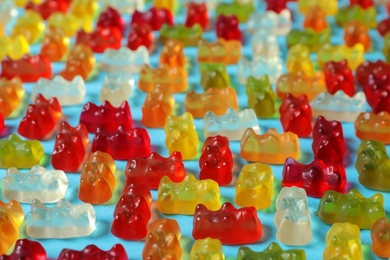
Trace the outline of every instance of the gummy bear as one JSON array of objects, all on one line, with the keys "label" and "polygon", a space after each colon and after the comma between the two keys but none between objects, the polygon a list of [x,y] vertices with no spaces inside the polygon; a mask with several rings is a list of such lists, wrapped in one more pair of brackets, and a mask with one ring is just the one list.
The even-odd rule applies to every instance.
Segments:
[{"label": "gummy bear", "polygon": [[275,105],[276,99],[275,94],[270,83],[269,78],[266,74],[257,79],[253,76],[249,76],[246,84],[246,93],[248,97],[248,106],[253,109],[258,117],[262,118],[271,117],[275,112]]},{"label": "gummy bear", "polygon": [[246,22],[249,18],[252,13],[256,10],[255,7],[255,1],[253,0],[244,0],[246,1],[238,0],[234,0],[230,3],[225,3],[223,2],[218,4],[216,9],[215,12],[215,16],[217,17],[222,14],[226,16],[234,15],[238,18],[239,22]]},{"label": "gummy bear", "polygon": [[286,37],[286,43],[289,48],[293,46],[298,44],[305,45],[309,48],[311,52],[318,52],[318,51],[323,45],[328,44],[330,43],[331,35],[331,30],[328,28],[320,32],[318,32],[311,28],[307,28],[303,30],[294,29],[289,32]]},{"label": "gummy bear", "polygon": [[390,17],[387,18],[381,21],[378,25],[377,29],[379,33],[382,37],[385,37],[388,32],[390,32]]},{"label": "gummy bear", "polygon": [[130,22],[131,25],[136,24],[140,26],[141,25],[146,24],[150,26],[153,31],[159,31],[163,24],[166,24],[173,25],[173,15],[171,11],[166,9],[158,9],[154,7],[150,8],[150,9],[143,13],[137,10],[132,14],[131,23]]},{"label": "gummy bear", "polygon": [[340,9],[335,18],[336,20],[336,24],[341,27],[344,27],[346,23],[350,22],[351,21],[359,21],[370,29],[373,29],[377,27],[376,16],[377,12],[376,11],[376,7],[372,6],[368,8],[363,8],[362,6],[358,5],[355,5],[351,6],[346,6]]},{"label": "gummy bear", "polygon": [[176,4],[177,6],[177,1],[175,0],[153,0],[153,6],[157,9],[164,9],[168,10],[172,12],[174,11]]},{"label": "gummy bear", "polygon": [[1,114],[5,117],[9,116],[19,105],[21,101],[21,100],[25,93],[21,80],[17,77],[8,80],[5,78],[0,77],[0,114]]},{"label": "gummy bear", "polygon": [[354,5],[359,5],[365,9],[369,8],[373,6],[374,6],[374,4],[372,0],[350,0],[350,4],[351,6]]},{"label": "gummy bear", "polygon": [[109,6],[101,13],[100,14],[97,22],[97,26],[100,27],[106,28],[107,27],[114,27],[118,28],[121,33],[124,34],[126,29],[124,20],[120,14],[117,10],[110,6]]},{"label": "gummy bear", "polygon": [[328,15],[332,16],[337,14],[339,9],[338,8],[338,1],[336,0],[322,1],[324,0],[298,0],[298,10],[302,13],[306,15],[309,11],[311,6],[316,6],[316,5],[323,9],[326,15]]},{"label": "gummy bear", "polygon": [[266,10],[268,11],[272,11],[276,13],[279,13],[287,8],[286,6],[288,1],[286,0],[265,0],[266,4]]},{"label": "gummy bear", "polygon": [[127,71],[123,71],[119,70],[120,71],[110,72],[103,80],[103,85],[100,90],[100,94],[99,98],[102,103],[105,100],[109,101],[113,106],[117,107],[121,105],[123,101],[129,100],[135,84],[135,81],[132,74],[128,73]]},{"label": "gummy bear", "polygon": [[55,29],[59,29],[63,31],[67,37],[71,37],[75,36],[75,35],[80,28],[80,24],[78,19],[74,15],[67,13],[69,14],[58,13],[58,12],[53,14],[47,19],[47,23],[50,30]]},{"label": "gummy bear", "polygon": [[182,42],[184,46],[197,46],[197,45],[199,41],[202,37],[203,31],[202,27],[198,24],[194,24],[193,26],[189,28],[184,25],[180,24],[172,25],[165,24],[161,26],[160,32],[159,41],[164,44],[166,44],[168,40],[174,39]]},{"label": "gummy bear", "polygon": [[216,24],[216,34],[217,38],[223,38],[226,40],[236,40],[242,42],[243,38],[242,33],[239,27],[239,23],[238,18],[234,15],[228,16],[224,16],[226,15],[222,14],[217,17]]},{"label": "gummy bear", "polygon": [[305,260],[306,258],[306,254],[304,250],[302,249],[298,249],[282,250],[278,243],[273,242],[268,245],[268,246],[265,250],[261,252],[257,252],[253,251],[248,247],[244,246],[240,247],[238,251],[237,260],[254,259],[286,259]]},{"label": "gummy bear", "polygon": [[92,25],[93,19],[97,13],[99,9],[99,3],[95,0],[73,0],[70,6],[70,10],[69,10],[71,14],[78,18],[82,25],[83,29],[89,32],[92,31]]},{"label": "gummy bear", "polygon": [[353,97],[355,93],[355,86],[354,77],[351,70],[348,65],[348,61],[344,59],[338,62],[336,61],[329,61],[325,63],[324,68],[324,72],[327,89],[330,94],[334,94],[340,90],[344,91],[348,96]]},{"label": "gummy bear", "polygon": [[145,46],[148,50],[151,50],[153,46],[152,47],[154,37],[151,28],[148,24],[132,24],[131,28],[130,33],[127,39],[127,47],[132,50],[136,50],[137,48],[141,46]]},{"label": "gummy bear", "polygon": [[21,59],[24,55],[29,53],[30,52],[30,48],[29,44],[26,39],[24,35],[18,35],[13,38],[6,36],[0,36],[0,60],[2,60],[7,56],[13,60],[17,60]]},{"label": "gummy bear", "polygon": [[60,12],[65,14],[67,11],[69,7],[69,2],[61,0],[45,0],[40,4],[35,4],[34,2],[30,1],[29,1],[25,7],[26,10],[31,10],[36,12],[40,14],[44,20],[48,19],[53,13]]},{"label": "gummy bear", "polygon": [[[0,255],[0,260],[7,260],[22,259],[41,260],[45,260],[47,259],[47,255],[46,251],[40,243],[35,241],[30,240],[25,238],[26,239],[18,239],[15,244],[14,248],[11,254],[10,255]],[[1,254],[1,250],[0,253]]]},{"label": "gummy bear", "polygon": [[161,51],[160,56],[160,64],[166,64],[170,66],[171,67],[184,67],[186,63],[186,58],[184,54],[184,47],[182,42],[177,40],[172,39],[167,41]]},{"label": "gummy bear", "polygon": [[210,27],[209,14],[207,8],[206,3],[201,3],[190,2],[187,6],[187,14],[185,22],[185,26],[190,27],[191,27],[195,24],[197,24],[201,25],[201,26],[204,31]]},{"label": "gummy bear", "polygon": [[389,239],[390,229],[390,224],[387,218],[379,218],[375,223],[371,229],[372,249],[373,252],[378,256],[382,258],[386,258],[390,257],[390,243]]},{"label": "gummy bear", "polygon": [[49,59],[53,62],[60,61],[63,59],[65,55],[68,51],[69,43],[70,45],[70,40],[64,33],[61,29],[51,29],[46,32],[42,41],[41,50],[41,55],[49,57]]},{"label": "gummy bear", "polygon": [[145,201],[150,208],[152,201],[152,196],[150,191],[147,186],[144,185],[140,183],[136,184],[127,182],[124,187],[120,195],[120,197],[124,196],[125,195],[131,196],[135,198],[137,197],[141,197],[144,198]]},{"label": "gummy bear", "polygon": [[45,25],[43,20],[40,14],[31,10],[27,10],[24,14],[24,15],[19,17],[16,22],[11,32],[11,37],[14,37],[18,35],[24,35],[29,44],[36,43],[40,40],[43,35],[45,29]]},{"label": "gummy bear", "polygon": [[225,258],[221,242],[217,239],[213,239],[213,238],[208,237],[204,239],[200,239],[196,240],[192,247],[190,254],[190,259],[192,260],[201,259],[205,259],[222,260]]},{"label": "gummy bear", "polygon": [[142,69],[145,64],[149,64],[150,56],[148,51],[145,46],[141,46],[136,50],[134,51],[124,46],[117,49],[109,48],[105,50],[101,58],[100,63],[100,69],[109,72],[123,72],[138,73]]},{"label": "gummy bear", "polygon": [[108,49],[119,49],[121,45],[122,34],[120,30],[116,27],[97,27],[94,31],[90,33],[86,33],[86,32],[82,30],[77,33],[76,38],[76,44],[84,44],[90,47],[94,53],[101,53]]},{"label": "gummy bear", "polygon": [[306,29],[310,28],[316,32],[319,33],[323,32],[325,29],[330,28],[326,19],[326,15],[324,11],[320,6],[314,5],[315,6],[311,6],[305,16],[303,24],[303,28]]},{"label": "gummy bear", "polygon": [[0,246],[0,255],[5,254],[17,240],[19,235],[19,229],[22,223],[24,218],[24,214],[23,210],[21,206],[18,202],[13,200],[7,203],[0,200],[0,233],[1,237]]},{"label": "gummy bear", "polygon": [[241,42],[234,40],[226,40],[222,38],[219,38],[213,43],[203,40],[199,41],[198,46],[198,62],[217,63],[223,63],[227,65],[234,64],[238,62],[242,55],[241,48],[242,47]]},{"label": "gummy bear", "polygon": [[230,84],[230,78],[228,74],[226,69],[226,65],[222,63],[201,63],[200,66],[200,72],[201,76],[200,83],[203,88],[205,91],[210,88],[225,88],[229,86]]},{"label": "gummy bear", "polygon": [[315,74],[314,69],[314,65],[311,59],[310,54],[310,50],[308,46],[301,44],[297,44],[292,47],[289,50],[286,62],[286,66],[289,73],[299,76],[301,73],[303,78],[303,76],[309,77],[322,76],[320,72],[317,72],[317,74]]},{"label": "gummy bear", "polygon": [[375,140],[380,141],[386,144],[390,144],[390,128],[389,130],[390,122],[390,116],[388,112],[384,111],[377,114],[370,112],[362,113],[356,118],[355,123],[356,136],[363,140]]},{"label": "gummy bear", "polygon": [[66,260],[70,259],[77,260],[85,259],[83,260],[104,259],[127,260],[128,256],[124,248],[121,244],[115,244],[111,249],[107,251],[103,251],[103,250],[94,245],[90,245],[86,246],[83,250],[79,251],[70,249],[66,249],[66,248],[61,251],[57,259],[58,260]]},{"label": "gummy bear", "polygon": [[362,22],[358,21],[352,21],[347,23],[344,26],[344,40],[346,44],[346,46],[351,47],[355,46],[354,45],[359,43],[363,45],[365,53],[371,49],[372,42],[371,44],[371,38],[369,34],[368,28]]}]

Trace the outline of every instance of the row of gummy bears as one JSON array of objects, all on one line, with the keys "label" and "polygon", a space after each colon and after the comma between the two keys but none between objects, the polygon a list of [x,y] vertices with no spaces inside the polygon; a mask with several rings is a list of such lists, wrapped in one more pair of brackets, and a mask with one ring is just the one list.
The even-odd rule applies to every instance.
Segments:
[{"label": "row of gummy bears", "polygon": [[[287,0],[266,0],[266,11],[257,11],[254,0],[238,0],[228,3],[214,1],[182,3],[174,0],[153,0],[152,7],[144,12],[135,10],[144,8],[143,1],[125,1],[66,0],[22,1],[0,0],[0,131],[8,137],[0,141],[0,167],[8,169],[2,181],[2,196],[8,203],[0,202],[0,255],[12,251],[11,256],[2,255],[0,259],[17,259],[28,256],[32,259],[46,259],[46,250],[37,242],[26,239],[18,240],[25,216],[21,203],[32,204],[26,219],[26,234],[32,239],[87,237],[97,229],[94,205],[116,202],[110,230],[113,235],[124,240],[145,240],[142,259],[181,259],[184,254],[181,243],[181,231],[176,219],[154,219],[152,207],[164,215],[193,215],[192,237],[196,240],[189,255],[190,259],[224,259],[222,245],[239,245],[259,242],[265,235],[257,212],[277,206],[274,218],[277,240],[285,245],[304,246],[312,241],[312,226],[308,197],[320,198],[317,215],[323,222],[332,225],[326,236],[323,259],[362,259],[361,229],[371,230],[372,251],[380,257],[390,258],[390,225],[385,217],[384,196],[379,192],[367,199],[354,187],[347,192],[346,155],[347,147],[341,122],[354,122],[357,137],[363,140],[357,151],[356,167],[361,185],[374,190],[390,191],[386,145],[390,143],[390,63],[390,17],[377,23],[377,11],[390,6],[386,1],[354,0],[340,9],[336,0],[300,0],[295,4],[304,16],[303,29],[293,29],[293,19],[300,20],[287,7]],[[237,259],[306,259],[305,250],[296,248],[284,250],[273,241],[263,252],[255,252],[245,245],[238,249]],[[118,243],[108,252],[91,245],[80,251],[64,249],[57,259],[129,259],[125,248]],[[88,93],[86,83],[96,80],[102,72],[106,73],[100,92],[101,106],[89,101],[83,105],[78,126],[72,127],[65,119],[65,108],[83,104]],[[192,68],[185,50],[196,46],[202,94],[188,89]],[[66,173],[81,172],[77,198],[86,203],[72,205],[66,198],[69,182]],[[170,156],[166,158],[153,151],[152,138],[164,138],[148,134],[152,128],[164,128],[165,145]],[[146,91],[140,123],[149,129],[137,127],[128,100]],[[366,62],[365,57],[377,49],[370,36],[374,31],[383,37],[383,55],[386,61]],[[300,138],[312,137],[313,162],[300,164]],[[231,141],[239,141],[241,158],[252,163],[244,164],[236,180],[233,173],[237,165],[230,146]],[[273,128],[260,135],[259,119],[279,119],[285,133],[280,134]],[[345,45],[331,45],[333,15],[336,25],[343,28]],[[118,176],[117,165],[120,160],[127,162],[124,172],[125,183],[118,199],[114,198],[115,189],[122,181]],[[231,202],[222,203],[221,189],[235,183],[235,208]],[[53,170],[39,166],[45,159],[44,143],[54,139],[50,160]],[[282,166],[282,189],[275,194],[274,172],[269,164]],[[248,101],[239,112],[239,87],[233,85],[235,75],[244,87]],[[187,171],[184,161],[197,160],[200,170],[198,179]],[[186,6],[185,24],[174,24],[174,15],[180,5]],[[185,92],[183,105],[186,112],[177,117],[174,97]],[[203,119],[204,141],[202,145],[193,119]],[[202,37],[215,28],[216,42],[211,42]],[[34,102],[25,109],[22,104],[26,91]],[[17,132],[27,140],[9,132],[14,119],[18,121]],[[281,39],[289,49],[285,64],[282,57]],[[159,68],[151,68],[153,54],[159,53]],[[54,63],[66,63],[55,77],[52,68]],[[251,60],[243,56],[243,49],[249,42]],[[41,46],[37,55],[29,54],[38,42]],[[230,65],[238,67],[233,77],[227,72]],[[131,13],[129,33],[124,17]],[[158,190],[155,204],[150,190]],[[34,83],[30,92],[25,89],[28,83]],[[14,18],[15,9],[23,14]],[[163,46],[160,51],[155,35]],[[57,203],[53,208],[44,203]],[[315,52],[317,63],[311,60]]]}]

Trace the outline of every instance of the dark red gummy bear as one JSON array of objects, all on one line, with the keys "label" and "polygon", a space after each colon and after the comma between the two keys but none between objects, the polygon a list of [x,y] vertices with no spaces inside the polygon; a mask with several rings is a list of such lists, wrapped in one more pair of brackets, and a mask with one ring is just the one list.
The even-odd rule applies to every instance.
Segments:
[{"label": "dark red gummy bear", "polygon": [[117,131],[118,127],[121,126],[126,129],[130,129],[132,125],[132,117],[129,105],[127,101],[122,102],[121,106],[117,108],[111,105],[110,101],[103,101],[100,107],[91,102],[86,103],[83,108],[80,117],[80,123],[82,123],[86,126],[89,133],[96,133],[98,128],[106,132],[113,132]]},{"label": "dark red gummy bear", "polygon": [[85,126],[81,122],[77,127],[72,127],[65,121],[61,123],[59,132],[56,137],[51,162],[54,168],[66,172],[74,172],[78,170],[82,163],[86,154],[86,146],[88,143],[88,132]]},{"label": "dark red gummy bear", "polygon": [[15,260],[19,259],[24,260],[46,260],[47,258],[47,254],[45,250],[41,244],[39,242],[33,241],[26,239],[20,239],[16,241],[15,246],[12,253],[9,255],[4,255],[0,256],[0,260]]},{"label": "dark red gummy bear", "polygon": [[134,159],[127,162],[125,173],[126,175],[126,183],[142,184],[146,186],[150,189],[158,189],[160,181],[163,176],[168,176],[172,181],[176,182],[180,182],[184,179],[186,175],[186,171],[183,162],[182,157],[180,152],[175,152],[171,154],[167,159],[163,157],[157,153],[153,152],[147,157]]},{"label": "dark red gummy bear", "polygon": [[43,95],[39,94],[36,97],[34,104],[30,104],[27,108],[26,115],[20,122],[18,129],[18,133],[23,136],[30,139],[36,139],[40,140],[47,136],[55,127],[58,121],[62,115],[62,110],[57,98],[45,99]]},{"label": "dark red gummy bear", "polygon": [[198,24],[202,26],[203,30],[206,30],[209,25],[209,16],[207,8],[206,3],[198,3],[190,2],[187,6],[187,15],[185,23],[186,28],[187,27],[191,27],[196,24]]},{"label": "dark red gummy bear", "polygon": [[114,27],[118,28],[124,35],[126,29],[125,25],[125,21],[117,10],[109,6],[99,15],[99,18],[97,22],[97,26],[100,27],[105,28],[110,27]]},{"label": "dark red gummy bear", "polygon": [[119,28],[113,27],[98,27],[91,33],[87,33],[81,29],[76,35],[76,44],[84,44],[90,47],[94,53],[103,53],[107,48],[115,49],[119,49],[121,46],[122,33]]},{"label": "dark red gummy bear", "polygon": [[319,116],[316,121],[313,131],[313,140],[312,147],[314,155],[314,159],[319,159],[323,161],[328,164],[343,164],[343,157],[346,150],[342,127],[341,123],[337,121],[327,121],[324,116]]},{"label": "dark red gummy bear", "polygon": [[262,235],[262,225],[257,215],[257,210],[253,207],[245,207],[237,209],[230,203],[228,202],[223,204],[218,211],[210,211],[202,204],[197,205],[194,215],[193,224],[193,229],[192,234],[195,240],[209,237],[220,240],[222,244],[228,244],[232,245],[253,243],[259,240]]},{"label": "dark red gummy bear", "polygon": [[378,24],[377,29],[380,35],[383,37],[388,33],[390,32],[390,17],[387,18],[383,20]]},{"label": "dark red gummy bear", "polygon": [[148,205],[150,208],[150,206],[152,202],[152,196],[150,191],[147,186],[139,183],[137,184],[127,182],[122,191],[120,195],[120,197],[124,196],[125,195],[136,197],[143,197]]},{"label": "dark red gummy bear", "polygon": [[381,60],[378,60],[374,62],[369,61],[365,61],[360,65],[358,67],[356,71],[356,78],[359,83],[364,87],[372,83],[372,80],[375,80],[375,77],[378,78],[378,75],[389,74],[390,74],[390,64],[387,63]]},{"label": "dark red gummy bear", "polygon": [[288,8],[286,6],[288,1],[286,0],[265,0],[267,6],[266,10],[269,11],[274,11],[275,13],[279,13],[283,10]]},{"label": "dark red gummy bear", "polygon": [[302,95],[298,97],[295,97],[291,94],[287,94],[283,100],[279,108],[280,116],[280,120],[283,128],[285,132],[289,131],[294,133],[301,137],[306,137],[310,135],[312,131],[312,124],[311,126],[312,118],[312,111],[308,99],[306,95]]},{"label": "dark red gummy bear", "polygon": [[234,165],[231,151],[229,147],[229,140],[225,136],[218,136],[212,137],[208,137],[205,142],[202,149],[202,153],[199,162],[200,170],[199,179],[203,180],[207,179],[211,179],[215,181],[220,185],[228,185],[232,180],[232,169]]},{"label": "dark red gummy bear", "polygon": [[15,77],[19,77],[24,83],[29,82],[36,82],[40,78],[46,78],[48,79],[52,77],[51,62],[49,58],[43,55],[39,55],[33,56],[26,54],[21,59],[17,60],[13,60],[7,56],[1,61],[2,72],[1,76],[6,78],[11,79]]},{"label": "dark red gummy bear", "polygon": [[152,46],[153,40],[154,38],[153,33],[149,25],[147,24],[140,24],[142,25],[133,24],[131,28],[131,30],[127,40],[127,47],[132,50],[137,50],[140,46],[144,46],[148,49],[150,50]]},{"label": "dark red gummy bear", "polygon": [[4,121],[4,117],[2,113],[0,113],[0,133],[4,128],[5,124]]},{"label": "dark red gummy bear", "polygon": [[330,61],[325,64],[324,67],[325,80],[328,92],[333,95],[340,90],[344,91],[348,96],[353,97],[355,93],[355,88],[354,77],[351,70],[348,65],[348,61],[344,59],[344,60],[338,62],[334,61]]},{"label": "dark red gummy bear", "polygon": [[139,240],[147,236],[148,231],[147,226],[148,226],[148,222],[151,216],[150,208],[143,197],[135,197],[131,195],[123,195],[119,200],[115,208],[114,213],[114,219],[111,227],[111,231],[114,236],[124,239],[129,240]]},{"label": "dark red gummy bear", "polygon": [[351,6],[354,5],[360,5],[363,9],[367,9],[373,6],[374,6],[374,4],[372,0],[350,0],[350,4]]},{"label": "dark red gummy bear", "polygon": [[230,16],[226,16],[222,14],[218,16],[216,23],[216,34],[218,38],[223,38],[226,40],[235,40],[242,41],[243,39],[241,30],[239,28],[239,22],[238,18],[234,15]]},{"label": "dark red gummy bear", "polygon": [[156,31],[160,30],[161,26],[166,23],[166,24],[173,25],[173,15],[171,11],[166,9],[157,9],[154,7],[151,8],[145,12],[139,12],[137,9],[133,14],[131,20],[131,25],[135,24],[139,25],[148,24],[151,28],[152,30]]},{"label": "dark red gummy bear", "polygon": [[93,139],[92,148],[92,152],[99,151],[109,153],[113,158],[115,160],[129,160],[135,158],[147,157],[150,153],[151,148],[150,145],[150,138],[148,133],[146,129],[140,128],[135,128],[127,130],[120,126],[116,132],[106,132],[99,128]]},{"label": "dark red gummy bear", "polygon": [[40,4],[36,4],[30,0],[27,4],[25,8],[27,10],[32,10],[40,14],[44,20],[50,17],[50,15],[56,12],[66,13],[68,10],[70,4],[66,1],[60,0],[46,0]]},{"label": "dark red gummy bear", "polygon": [[63,249],[60,254],[57,260],[94,260],[98,259],[127,260],[128,256],[124,248],[121,244],[115,244],[110,250],[106,251],[101,250],[101,249],[94,245],[89,245],[81,251],[74,250],[70,249]]},{"label": "dark red gummy bear", "polygon": [[389,85],[384,89],[373,92],[372,97],[372,105],[371,105],[373,113],[377,114],[383,111],[385,111],[390,114],[390,85]]},{"label": "dark red gummy bear", "polygon": [[282,175],[282,183],[283,187],[289,187],[296,186],[305,189],[307,195],[312,197],[321,198],[327,190],[333,190],[341,193],[345,193],[346,177],[346,173],[345,169],[342,165],[334,164],[326,164],[321,160],[315,160],[306,165],[297,162],[292,158],[288,158],[285,163]]}]

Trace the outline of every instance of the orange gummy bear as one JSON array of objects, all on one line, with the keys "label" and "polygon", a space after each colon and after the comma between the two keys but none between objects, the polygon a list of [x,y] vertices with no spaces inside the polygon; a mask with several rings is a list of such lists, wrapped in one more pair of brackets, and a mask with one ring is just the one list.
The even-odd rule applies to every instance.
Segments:
[{"label": "orange gummy bear", "polygon": [[373,252],[378,256],[382,258],[389,258],[390,256],[390,224],[386,217],[377,220],[371,229],[372,249]]},{"label": "orange gummy bear", "polygon": [[9,115],[18,107],[25,92],[21,81],[19,78],[14,78],[10,80],[8,80],[5,78],[0,78],[0,114],[1,114],[5,117]]},{"label": "orange gummy bear", "polygon": [[364,47],[364,49],[367,53],[371,48],[371,38],[369,34],[369,31],[366,25],[359,21],[349,21],[344,27],[344,40],[346,44],[346,46],[351,47],[355,46],[356,44],[361,43]]},{"label": "orange gummy bear", "polygon": [[304,19],[303,26],[305,29],[310,28],[316,32],[321,32],[328,28],[328,24],[326,19],[326,15],[322,8],[316,5],[311,7],[310,7],[309,11],[306,14]]},{"label": "orange gummy bear", "polygon": [[65,69],[60,73],[64,79],[69,80],[73,80],[74,76],[80,75],[85,81],[92,71],[96,61],[93,52],[91,48],[83,44],[77,44],[74,48],[69,54],[66,62]]},{"label": "orange gummy bear", "polygon": [[62,60],[68,50],[70,40],[59,27],[54,29],[48,30],[43,39],[41,49],[41,54],[48,57],[53,62]]},{"label": "orange gummy bear", "polygon": [[24,214],[23,210],[21,206],[17,201],[13,200],[8,203],[5,203],[0,200],[0,238],[1,236],[0,243],[0,255],[5,254],[16,241],[19,235],[19,228],[22,223],[24,218]]},{"label": "orange gummy bear", "polygon": [[171,67],[184,67],[186,62],[186,58],[185,57],[183,47],[184,49],[183,43],[180,41],[172,39],[171,39],[166,42],[166,43],[161,52],[160,57],[160,64],[166,64],[170,66]]}]

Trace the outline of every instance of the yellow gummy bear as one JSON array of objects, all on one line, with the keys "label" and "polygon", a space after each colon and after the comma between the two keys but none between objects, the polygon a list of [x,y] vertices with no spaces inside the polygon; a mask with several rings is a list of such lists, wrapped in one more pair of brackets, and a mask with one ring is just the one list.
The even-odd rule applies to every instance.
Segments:
[{"label": "yellow gummy bear", "polygon": [[310,48],[305,45],[299,44],[297,44],[290,48],[287,58],[286,65],[288,72],[292,73],[293,74],[298,74],[298,72],[302,71],[305,75],[309,77],[313,77],[315,75],[314,70],[314,66],[311,60],[310,54]]},{"label": "yellow gummy bear", "polygon": [[40,4],[45,0],[14,0],[15,5],[18,7],[24,7],[28,4],[27,3],[31,1],[32,2],[35,4]]},{"label": "yellow gummy bear", "polygon": [[199,239],[195,241],[191,250],[190,255],[190,259],[193,260],[205,259],[216,260],[224,260],[224,255],[222,245],[220,241],[220,240],[208,237],[204,239]]},{"label": "yellow gummy bear", "polygon": [[13,200],[8,203],[5,203],[0,200],[0,238],[1,236],[0,243],[0,255],[6,254],[10,247],[15,243],[18,238],[19,234],[19,228],[23,221],[24,217],[24,213],[22,208],[19,202]]},{"label": "yellow gummy bear", "polygon": [[57,28],[62,29],[62,30],[65,34],[67,37],[71,37],[75,36],[78,30],[80,29],[81,25],[79,20],[74,15],[70,14],[64,14],[60,12],[56,12],[51,15],[47,20],[48,26],[51,29]]},{"label": "yellow gummy bear", "polygon": [[326,62],[331,61],[340,61],[345,59],[348,61],[348,65],[352,70],[356,70],[359,65],[363,63],[365,59],[364,56],[364,47],[361,43],[357,43],[353,47],[349,47],[345,45],[338,45],[334,46],[329,44],[324,45],[319,49],[317,57],[318,65],[322,68]]},{"label": "yellow gummy bear", "polygon": [[87,32],[92,32],[93,28],[93,19],[97,14],[99,9],[99,5],[97,1],[93,0],[73,0],[70,7],[70,13],[76,17],[81,22],[83,30]]},{"label": "yellow gummy bear", "polygon": [[317,6],[321,8],[325,13],[327,15],[336,15],[338,12],[338,0],[298,0],[298,8],[301,13],[305,14],[309,11],[312,6]]},{"label": "yellow gummy bear", "polygon": [[43,35],[45,29],[45,25],[43,20],[40,14],[34,11],[28,10],[27,10],[24,15],[19,17],[16,22],[16,23],[11,32],[11,37],[14,38],[18,35],[23,35],[26,39],[29,44],[35,43],[39,41]]},{"label": "yellow gummy bear", "polygon": [[7,56],[14,60],[18,60],[22,58],[25,54],[28,54],[30,50],[29,44],[26,39],[23,35],[17,35],[15,38],[11,38],[6,36],[0,37],[0,60],[1,60]]},{"label": "yellow gummy bear", "polygon": [[153,6],[157,9],[167,9],[173,12],[176,4],[176,0],[154,0],[153,2]]}]

